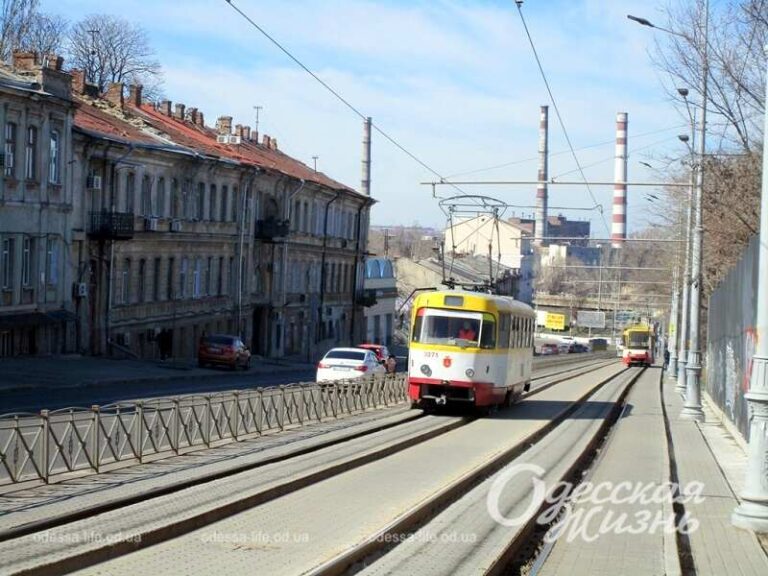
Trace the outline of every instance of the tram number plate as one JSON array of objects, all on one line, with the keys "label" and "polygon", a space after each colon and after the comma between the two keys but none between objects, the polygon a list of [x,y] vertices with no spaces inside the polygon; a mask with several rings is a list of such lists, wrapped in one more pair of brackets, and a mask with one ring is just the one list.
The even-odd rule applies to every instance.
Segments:
[{"label": "tram number plate", "polygon": [[426,358],[436,358],[438,357],[438,353],[433,351],[427,351],[423,353]]}]

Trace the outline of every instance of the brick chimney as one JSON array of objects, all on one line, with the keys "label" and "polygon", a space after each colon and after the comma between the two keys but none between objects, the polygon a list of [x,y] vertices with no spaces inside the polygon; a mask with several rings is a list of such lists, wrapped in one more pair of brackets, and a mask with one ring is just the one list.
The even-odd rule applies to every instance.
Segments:
[{"label": "brick chimney", "polygon": [[133,84],[129,86],[129,102],[133,105],[137,107],[141,107],[142,103],[142,96],[143,86],[140,84]]},{"label": "brick chimney", "polygon": [[34,52],[30,52],[19,50],[14,50],[12,54],[12,65],[14,69],[21,71],[29,71],[34,70],[38,63],[37,54]]},{"label": "brick chimney", "polygon": [[196,124],[201,127],[203,127],[205,126],[204,121],[204,116],[202,112],[198,112],[197,116],[197,120]]},{"label": "brick chimney", "polygon": [[123,84],[118,82],[119,83],[110,83],[109,87],[104,95],[104,98],[115,106],[122,108],[124,103]]},{"label": "brick chimney", "polygon": [[230,135],[232,130],[232,117],[228,116],[220,116],[217,120],[216,125],[216,129],[219,135]]},{"label": "brick chimney", "polygon": [[263,135],[262,145],[267,148],[270,148],[270,144],[271,138],[266,134]]},{"label": "brick chimney", "polygon": [[259,134],[257,130],[252,130],[251,133],[250,137],[251,141],[257,144],[258,144],[259,138]]},{"label": "brick chimney", "polygon": [[236,126],[235,124],[235,135],[241,138],[242,140],[243,136],[243,127],[241,124],[237,124]]},{"label": "brick chimney", "polygon": [[277,139],[275,138],[271,138],[270,141],[270,148],[273,150],[278,150]]},{"label": "brick chimney", "polygon": [[85,78],[85,70],[71,70],[72,80],[72,87],[73,93],[78,94],[85,94],[85,87],[86,83]]},{"label": "brick chimney", "polygon": [[54,53],[48,53],[43,56],[43,66],[57,71],[61,71],[63,67],[63,58]]},{"label": "brick chimney", "polygon": [[198,112],[197,108],[193,107],[189,107],[188,109],[187,107],[186,118],[187,120],[194,125],[198,124],[197,123],[197,118]]},{"label": "brick chimney", "polygon": [[182,103],[176,103],[175,106],[174,118],[178,119],[179,120],[184,121],[185,117],[185,112],[186,106]]},{"label": "brick chimney", "polygon": [[243,132],[242,137],[242,138],[246,140],[250,140],[251,136],[251,127],[246,125],[242,127]]},{"label": "brick chimney", "polygon": [[172,102],[169,100],[163,100],[160,104],[159,110],[161,114],[163,114],[167,116],[171,116],[172,114]]}]

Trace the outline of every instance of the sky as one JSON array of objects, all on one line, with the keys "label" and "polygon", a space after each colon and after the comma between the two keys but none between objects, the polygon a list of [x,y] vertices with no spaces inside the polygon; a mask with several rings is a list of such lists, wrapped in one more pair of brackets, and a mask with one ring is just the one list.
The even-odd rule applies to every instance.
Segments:
[{"label": "sky", "polygon": [[[392,138],[443,177],[467,180],[536,180],[539,106],[550,105],[550,175],[565,180],[581,179],[535,61],[514,1],[510,0],[232,0],[234,4]],[[310,166],[317,155],[317,169],[354,188],[360,188],[363,120],[322,87],[223,0],[120,0],[41,0],[41,9],[74,22],[87,15],[108,13],[139,23],[147,32],[164,70],[164,93],[169,100],[200,108],[210,125],[221,115],[233,116],[235,123],[255,125],[255,106],[261,106],[259,131],[277,139],[280,149]],[[662,78],[650,59],[656,32],[626,19],[631,12],[662,24],[665,0],[525,0],[522,9],[566,128],[588,180],[612,182],[616,112],[629,113],[629,181],[659,181],[660,175],[639,162],[660,166],[665,157],[685,154],[676,135],[690,130],[662,89]],[[447,220],[430,188],[419,183],[438,178],[374,131],[372,147],[372,194],[378,201],[372,216],[372,224],[444,227]],[[610,221],[612,187],[592,186],[592,193],[605,210],[603,219],[597,211],[574,210],[595,205],[585,186],[550,186],[549,204],[571,219],[591,219],[594,236],[605,238]],[[485,186],[461,186],[463,192],[491,196],[510,205],[505,216],[532,215],[535,202],[535,186]],[[650,224],[648,189],[629,187],[628,228],[633,232]],[[461,193],[449,187],[436,188],[443,198]]]}]

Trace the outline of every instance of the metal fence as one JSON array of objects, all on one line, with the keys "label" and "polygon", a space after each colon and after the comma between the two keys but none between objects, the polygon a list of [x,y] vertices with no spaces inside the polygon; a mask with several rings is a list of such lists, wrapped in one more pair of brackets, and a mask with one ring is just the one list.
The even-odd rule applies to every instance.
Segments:
[{"label": "metal fence", "polygon": [[298,426],[401,403],[408,398],[404,373],[360,380],[318,384],[310,383],[214,394],[151,399],[145,401],[52,411],[44,410],[39,414],[17,414],[0,417],[0,486],[30,481],[48,481],[52,476],[75,472],[96,472],[198,449],[216,446]]},{"label": "metal fence", "polygon": [[755,327],[758,283],[758,256],[759,238],[754,236],[741,260],[712,294],[709,302],[706,388],[711,398],[737,427],[743,436],[748,439],[749,415],[744,393],[748,390],[757,335]]}]

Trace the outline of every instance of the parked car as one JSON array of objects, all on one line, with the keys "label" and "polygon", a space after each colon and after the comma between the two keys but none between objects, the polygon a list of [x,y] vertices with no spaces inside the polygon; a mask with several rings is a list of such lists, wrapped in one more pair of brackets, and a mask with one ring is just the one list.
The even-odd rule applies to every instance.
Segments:
[{"label": "parked car", "polygon": [[385,362],[388,357],[389,357],[390,353],[387,347],[380,344],[365,343],[357,345],[358,348],[370,350],[374,352],[378,361],[381,363]]},{"label": "parked car", "polygon": [[385,374],[385,367],[378,361],[374,352],[363,348],[335,348],[328,351],[318,364],[316,378],[317,382],[353,379],[373,374]]},{"label": "parked car", "polygon": [[572,343],[569,349],[569,353],[582,353],[589,352],[589,348],[587,345],[579,343]]},{"label": "parked car", "polygon": [[250,365],[251,353],[238,336],[215,334],[201,337],[198,349],[198,365],[202,367],[208,365],[222,365],[227,366],[234,370],[240,367],[245,370],[249,369]]},{"label": "parked car", "polygon": [[541,345],[541,349],[540,354],[543,355],[555,355],[559,353],[559,349],[557,344],[551,343],[546,343]]}]

